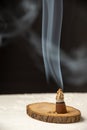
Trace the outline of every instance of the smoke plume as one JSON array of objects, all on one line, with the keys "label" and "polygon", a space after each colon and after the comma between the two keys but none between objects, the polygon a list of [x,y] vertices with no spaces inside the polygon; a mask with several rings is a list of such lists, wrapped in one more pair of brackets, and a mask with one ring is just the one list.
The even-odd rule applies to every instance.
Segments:
[{"label": "smoke plume", "polygon": [[[57,83],[60,87],[63,87],[63,83],[62,78],[60,64],[60,46],[61,30],[62,22],[63,6],[63,1],[61,0],[43,0],[43,14],[42,31],[42,42],[43,56],[44,60],[45,68],[47,78],[48,80],[50,76],[54,78]],[[55,49],[56,46],[56,51]]]}]

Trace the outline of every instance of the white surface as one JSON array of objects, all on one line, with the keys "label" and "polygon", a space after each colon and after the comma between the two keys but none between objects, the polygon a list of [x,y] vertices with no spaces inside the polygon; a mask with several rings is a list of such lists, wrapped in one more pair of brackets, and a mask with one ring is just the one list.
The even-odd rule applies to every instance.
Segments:
[{"label": "white surface", "polygon": [[55,94],[32,94],[14,95],[1,95],[0,98],[0,130],[87,130],[87,93],[65,93],[65,100],[66,104],[71,106],[75,107],[81,111],[82,117],[81,121],[77,123],[67,124],[62,124],[48,123],[39,121],[34,119],[30,117],[26,114],[26,105],[31,103],[40,102],[55,102]]}]

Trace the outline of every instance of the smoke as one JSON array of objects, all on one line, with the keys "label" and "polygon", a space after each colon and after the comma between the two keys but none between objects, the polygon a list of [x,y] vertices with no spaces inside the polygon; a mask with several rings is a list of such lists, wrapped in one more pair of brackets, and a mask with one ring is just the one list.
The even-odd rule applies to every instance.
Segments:
[{"label": "smoke", "polygon": [[[67,53],[63,50],[61,48],[60,52],[61,52],[60,58],[62,69],[62,73],[64,81],[65,82],[68,84],[74,85],[77,86],[82,85],[86,83],[87,83],[87,69],[86,71],[87,63],[87,46],[83,45],[85,46],[80,46],[76,49],[74,49],[76,48],[72,49],[71,53]],[[34,61],[37,60],[36,63],[37,63],[37,67],[43,72],[43,67],[40,61],[41,57],[42,57],[41,42],[40,37],[36,34],[32,32],[30,36],[30,40],[29,38],[30,43],[32,43],[33,48],[36,53],[34,53],[35,55],[33,57]],[[57,56],[57,54],[55,57],[54,53],[52,53],[51,58],[52,58],[54,62],[56,62]],[[55,50],[55,52],[58,51],[57,47],[55,45],[54,43],[53,50]]]},{"label": "smoke", "polygon": [[18,0],[20,1],[12,0],[14,1],[8,0],[10,1],[2,0],[4,1],[0,1],[0,41],[1,41],[0,44],[3,45],[3,44],[1,39],[3,38],[7,38],[12,37],[19,34],[20,33],[21,33],[25,30],[29,29],[36,18],[38,14],[40,8],[40,4],[38,4],[38,1],[34,0]]},{"label": "smoke", "polygon": [[66,54],[63,50],[61,53],[61,63],[63,67],[63,72],[64,78],[66,82],[73,85],[78,85],[76,86],[81,85],[83,85],[81,84],[87,83],[87,69],[86,71],[87,63],[87,48],[86,46],[82,46],[77,49],[73,50],[72,50],[71,54]]},{"label": "smoke", "polygon": [[[62,49],[60,52],[60,40],[61,34],[62,14],[63,10],[62,4],[63,6],[62,0],[43,0],[43,28],[42,43],[42,47],[43,47],[41,50],[41,40],[39,35],[32,31],[31,30],[31,26],[38,14],[41,7],[40,2],[39,2],[35,0],[18,0],[20,1],[12,0],[4,0],[1,2],[0,0],[0,46],[4,44],[3,43],[2,39],[5,37],[9,38],[13,36],[17,35],[27,29],[29,30],[29,37],[24,37],[28,39],[29,43],[31,43],[35,52],[37,52],[37,56],[36,53],[31,54],[31,57],[33,54],[33,59],[35,60],[39,60],[36,62],[39,62],[39,66],[38,67],[42,69],[40,70],[43,70],[42,65],[38,57],[41,58],[42,56],[42,49],[43,49],[43,54],[45,66],[46,74],[46,75],[48,79],[51,75],[53,77],[58,84],[59,85],[62,87],[63,85],[60,66],[60,61],[61,61],[63,78],[65,82],[66,82],[73,85],[80,85],[84,83],[87,83],[87,69],[86,71],[87,63],[87,47],[85,46],[82,47],[82,46],[77,49],[71,50],[73,51],[69,54],[65,53]],[[16,1],[15,5],[14,2],[14,1]],[[27,51],[29,52],[28,48]],[[1,3],[3,2],[4,4]]]},{"label": "smoke", "polygon": [[[61,0],[43,0],[43,14],[42,31],[42,42],[43,56],[44,60],[45,68],[47,78],[48,80],[50,76],[52,76],[60,87],[63,87],[63,83],[62,78],[60,64],[60,46],[61,30],[62,22],[63,6],[63,1]],[[55,48],[56,46],[56,50]]]}]

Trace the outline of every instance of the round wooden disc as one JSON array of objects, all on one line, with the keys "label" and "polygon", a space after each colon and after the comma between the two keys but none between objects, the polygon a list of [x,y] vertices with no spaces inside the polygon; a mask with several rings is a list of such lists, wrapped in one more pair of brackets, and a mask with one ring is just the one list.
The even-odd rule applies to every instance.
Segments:
[{"label": "round wooden disc", "polygon": [[36,103],[27,105],[27,114],[33,118],[36,119],[47,122],[56,123],[72,123],[80,121],[81,114],[80,111],[75,108],[74,108],[70,106],[66,106],[67,111],[68,112],[64,114],[60,114],[56,113],[55,109],[56,105],[55,107],[56,104],[44,102],[40,102],[42,103]]}]

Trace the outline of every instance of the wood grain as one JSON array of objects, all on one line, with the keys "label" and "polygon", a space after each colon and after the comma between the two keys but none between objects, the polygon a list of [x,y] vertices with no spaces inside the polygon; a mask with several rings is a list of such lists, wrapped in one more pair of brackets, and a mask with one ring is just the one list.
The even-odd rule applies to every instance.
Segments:
[{"label": "wood grain", "polygon": [[54,110],[56,110],[55,107],[56,109],[56,104],[45,102],[39,102],[41,103],[36,103],[27,105],[27,114],[31,117],[35,119],[47,122],[54,123],[72,123],[80,121],[81,113],[79,110],[70,106],[66,106],[67,112],[68,113],[63,114],[59,114]]}]

